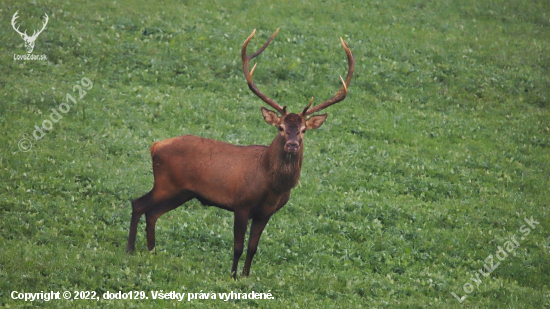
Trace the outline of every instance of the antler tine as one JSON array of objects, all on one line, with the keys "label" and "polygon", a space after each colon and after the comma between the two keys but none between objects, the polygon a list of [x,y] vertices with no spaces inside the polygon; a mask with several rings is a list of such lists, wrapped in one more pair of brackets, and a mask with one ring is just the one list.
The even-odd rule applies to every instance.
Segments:
[{"label": "antler tine", "polygon": [[37,37],[45,28],[49,20],[49,18],[47,14],[45,12],[45,21],[42,28],[38,33],[34,34],[35,31],[36,33],[36,29],[33,33],[33,36],[31,37]]},{"label": "antler tine", "polygon": [[343,85],[340,90],[336,93],[334,97],[310,109],[308,109],[304,116],[310,115],[326,108],[345,99],[347,93],[347,89],[350,85],[354,70],[354,66],[355,62],[354,57],[348,45],[344,41],[340,36],[341,43],[347,55],[348,61],[348,73],[345,82],[340,75],[340,78]]},{"label": "antler tine", "polygon": [[260,91],[254,83],[252,79],[253,74],[257,64],[256,63],[250,72],[249,69],[249,61],[257,56],[263,52],[267,47],[273,39],[280,29],[278,28],[268,41],[257,51],[247,57],[246,50],[248,44],[255,34],[256,28],[252,33],[245,41],[242,47],[241,53],[243,65],[244,74],[247,80],[248,85],[251,91],[259,97],[265,102],[276,110],[282,115],[286,114],[286,108],[281,107],[279,104],[272,100]]},{"label": "antler tine", "polygon": [[303,116],[307,115],[306,114],[308,109],[311,107],[314,97],[312,97],[308,105],[308,106],[305,107],[301,114]]},{"label": "antler tine", "polygon": [[16,13],[13,15],[11,23],[14,30],[22,36],[24,35],[27,36],[25,30],[25,33],[21,33],[18,29],[20,28],[18,26],[17,28],[15,27],[16,19],[20,16],[17,16],[18,12],[17,10]]}]

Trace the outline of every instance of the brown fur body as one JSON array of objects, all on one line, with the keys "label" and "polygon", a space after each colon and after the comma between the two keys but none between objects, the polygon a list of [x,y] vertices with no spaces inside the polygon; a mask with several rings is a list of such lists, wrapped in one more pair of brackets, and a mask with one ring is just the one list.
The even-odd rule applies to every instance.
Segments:
[{"label": "brown fur body", "polygon": [[[269,147],[260,145],[244,146],[238,146],[219,141],[188,135],[173,138],[155,143],[151,148],[151,152],[155,182],[153,190],[161,200],[174,198],[174,192],[183,193],[197,199],[205,205],[218,207],[232,211],[236,209],[248,213],[250,219],[270,216],[287,202],[281,203],[297,183],[300,175],[302,159],[302,151],[295,155],[280,155],[285,141],[281,142],[281,138],[276,138]],[[259,209],[266,204],[269,209]]]}]

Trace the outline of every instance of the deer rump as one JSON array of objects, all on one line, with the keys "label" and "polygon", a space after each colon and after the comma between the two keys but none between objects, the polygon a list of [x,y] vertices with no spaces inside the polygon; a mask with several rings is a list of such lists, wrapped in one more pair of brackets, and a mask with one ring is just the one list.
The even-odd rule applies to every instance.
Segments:
[{"label": "deer rump", "polygon": [[214,206],[234,212],[234,239],[232,275],[235,279],[239,260],[243,252],[245,235],[249,219],[252,220],[243,276],[248,276],[253,258],[256,252],[260,237],[270,217],[288,202],[291,189],[297,185],[300,175],[303,156],[303,144],[305,131],[319,128],[326,119],[327,114],[309,116],[345,99],[352,78],[354,67],[354,58],[347,44],[339,38],[348,58],[348,73],[345,81],[340,77],[342,86],[333,98],[311,108],[313,98],[304,110],[299,114],[287,112],[286,106],[281,106],[261,92],[254,83],[252,78],[256,65],[249,71],[249,61],[262,53],[278,32],[278,28],[268,41],[255,53],[247,56],[246,47],[254,35],[255,31],[246,39],[241,50],[244,74],[250,90],[280,114],[262,107],[263,120],[279,129],[270,146],[237,146],[222,142],[190,135],[177,137],[154,143],[150,150],[153,162],[154,186],[150,192],[132,202],[132,213],[127,248],[128,253],[134,251],[138,223],[142,214],[146,215],[146,230],[147,246],[150,251],[155,247],[155,227],[157,219],[165,213],[194,198],[198,199],[203,205]]}]

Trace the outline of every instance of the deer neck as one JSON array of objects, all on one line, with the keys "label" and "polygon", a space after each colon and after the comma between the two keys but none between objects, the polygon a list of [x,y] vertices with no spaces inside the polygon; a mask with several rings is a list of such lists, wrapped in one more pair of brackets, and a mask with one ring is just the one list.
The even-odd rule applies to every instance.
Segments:
[{"label": "deer neck", "polygon": [[284,138],[278,135],[267,149],[267,154],[264,158],[263,166],[266,170],[270,188],[277,193],[282,193],[288,191],[297,185],[300,175],[303,156],[303,145],[297,153],[291,154],[284,151],[284,146],[285,142]]}]

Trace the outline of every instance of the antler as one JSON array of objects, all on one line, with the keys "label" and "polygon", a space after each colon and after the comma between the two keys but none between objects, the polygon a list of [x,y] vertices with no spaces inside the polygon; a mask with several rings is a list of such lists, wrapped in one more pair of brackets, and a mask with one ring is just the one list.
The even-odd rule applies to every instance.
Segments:
[{"label": "antler", "polygon": [[43,32],[45,27],[46,28],[47,23],[48,25],[48,20],[51,19],[47,16],[49,15],[45,13],[43,14],[46,15],[46,21],[38,33],[34,34],[36,31],[35,29],[32,34],[32,38],[34,38],[34,39],[39,36],[38,35]]},{"label": "antler", "polygon": [[282,115],[286,114],[286,106],[282,107],[277,103],[269,98],[259,90],[252,80],[252,76],[257,64],[256,63],[250,72],[249,69],[249,61],[257,56],[263,52],[267,47],[278,32],[280,28],[278,28],[268,41],[256,52],[247,57],[246,53],[246,49],[249,42],[255,34],[256,28],[252,33],[245,41],[242,47],[241,53],[243,65],[243,70],[249,87],[251,91],[259,97],[265,102],[276,110]]},{"label": "antler", "polygon": [[26,35],[26,31],[25,29],[25,33],[21,33],[18,29],[20,28],[18,26],[16,29],[15,24],[16,19],[20,16],[17,16],[18,12],[17,10],[16,13],[13,15],[11,23],[14,30],[18,33],[23,37],[28,37],[27,33]]},{"label": "antler", "polygon": [[307,106],[301,114],[305,116],[310,115],[326,108],[345,99],[348,91],[347,89],[350,85],[353,74],[355,61],[353,55],[350,50],[348,45],[344,41],[340,36],[340,40],[345,51],[347,55],[348,61],[348,73],[345,82],[340,75],[340,78],[343,85],[341,89],[336,93],[334,97],[310,109],[308,109],[312,102]]},{"label": "antler", "polygon": [[36,34],[36,30],[33,31],[33,35],[29,37],[26,33],[26,29],[24,33],[22,33],[18,30],[19,28],[18,26],[17,28],[15,27],[16,19],[20,16],[17,16],[18,12],[17,10],[16,13],[13,15],[11,23],[14,30],[18,33],[23,37],[34,39],[44,30],[49,20],[49,18],[47,14],[45,12],[45,17],[46,19],[41,30],[37,33]]},{"label": "antler", "polygon": [[35,34],[36,30],[33,31],[33,33],[32,38],[36,38],[45,28],[49,20],[49,18],[47,14],[45,12],[45,21],[43,25],[42,29]]}]

